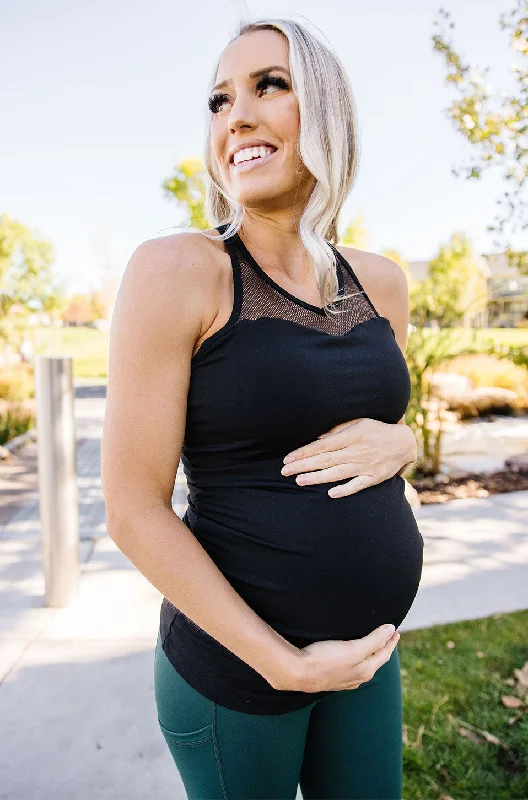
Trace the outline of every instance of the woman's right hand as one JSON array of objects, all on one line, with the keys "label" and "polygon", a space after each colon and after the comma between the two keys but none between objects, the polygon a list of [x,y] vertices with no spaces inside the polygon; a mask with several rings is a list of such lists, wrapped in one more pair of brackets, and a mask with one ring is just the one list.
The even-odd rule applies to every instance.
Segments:
[{"label": "woman's right hand", "polygon": [[315,642],[299,650],[299,656],[291,673],[287,676],[281,689],[302,691],[312,693],[322,691],[335,691],[358,688],[361,684],[370,680],[381,666],[389,660],[401,636],[396,630],[392,634],[383,625],[362,638],[349,640],[324,640]]}]

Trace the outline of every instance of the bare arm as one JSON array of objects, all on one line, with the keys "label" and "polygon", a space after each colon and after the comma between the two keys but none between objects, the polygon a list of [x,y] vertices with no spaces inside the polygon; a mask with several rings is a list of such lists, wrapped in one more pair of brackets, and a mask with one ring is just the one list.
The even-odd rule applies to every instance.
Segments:
[{"label": "bare arm", "polygon": [[111,325],[109,356],[109,375],[102,443],[102,481],[108,532],[111,538],[137,569],[175,606],[204,630],[262,675],[275,688],[282,688],[283,676],[294,674],[301,653],[259,617],[237,593],[172,508],[171,500],[184,437],[191,357],[196,342],[202,334],[202,311],[210,301],[213,278],[206,276],[207,266],[199,259],[205,245],[197,241],[198,234],[182,234],[144,242],[132,255],[121,282]]}]

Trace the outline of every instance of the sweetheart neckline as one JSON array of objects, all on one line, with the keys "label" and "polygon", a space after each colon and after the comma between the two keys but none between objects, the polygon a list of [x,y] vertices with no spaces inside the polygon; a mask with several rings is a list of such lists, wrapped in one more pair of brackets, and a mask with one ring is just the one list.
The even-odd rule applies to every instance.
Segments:
[{"label": "sweetheart neckline", "polygon": [[277,321],[281,323],[292,324],[298,328],[306,329],[338,340],[349,336],[364,325],[375,320],[381,320],[388,324],[395,340],[396,335],[389,319],[375,311],[376,316],[371,317],[358,323],[343,334],[332,334],[327,331],[318,329],[293,320],[285,319],[281,317],[269,317],[263,316],[256,319],[257,320],[245,319],[241,320],[237,319],[227,323],[205,340],[196,352],[191,358],[191,365],[198,363],[198,357],[207,352],[210,346],[218,341],[225,335],[238,325],[245,323],[257,323],[262,320],[273,321]]}]

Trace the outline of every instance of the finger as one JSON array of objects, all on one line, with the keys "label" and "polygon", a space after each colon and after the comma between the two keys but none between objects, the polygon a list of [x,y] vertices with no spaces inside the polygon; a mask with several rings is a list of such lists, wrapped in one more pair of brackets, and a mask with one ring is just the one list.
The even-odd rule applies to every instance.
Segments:
[{"label": "finger", "polygon": [[318,484],[332,482],[342,480],[353,475],[358,471],[352,466],[340,464],[328,469],[305,473],[302,473],[297,476],[296,481],[299,485]]},{"label": "finger", "polygon": [[[286,464],[281,470],[281,474],[293,474],[307,471],[328,469],[343,464],[345,457],[343,451],[347,445],[344,445],[341,449],[329,450],[328,449],[314,456],[297,459],[294,462]],[[349,477],[347,474],[342,477]],[[346,466],[352,466],[347,463]]]},{"label": "finger", "polygon": [[339,432],[352,424],[359,422],[362,418],[356,418],[352,420],[349,420],[336,426],[335,426],[328,431],[324,433],[317,437],[317,439],[324,438],[332,434]]},{"label": "finger", "polygon": [[377,652],[367,657],[363,662],[362,666],[368,674],[373,674],[385,663],[389,660],[401,636],[397,630],[385,645]]},{"label": "finger", "polygon": [[364,637],[358,640],[350,640],[351,645],[354,647],[355,652],[359,657],[359,661],[362,661],[371,655],[375,653],[385,646],[385,645],[391,638],[395,632],[395,626],[391,624],[387,627],[384,625],[380,626],[372,631]]},{"label": "finger", "polygon": [[305,472],[302,466],[296,479],[298,483],[308,484],[313,483],[333,482],[347,479],[361,474],[362,467],[356,464],[339,463],[327,468],[320,467],[311,472]]},{"label": "finger", "polygon": [[347,482],[331,488],[328,491],[329,496],[333,498],[349,496],[356,493],[369,486],[375,485],[380,481],[373,476],[369,475],[357,475]]},{"label": "finger", "polygon": [[350,433],[345,433],[345,428],[350,426],[350,422],[336,433],[330,433],[324,438],[320,437],[304,446],[288,453],[284,460],[285,464],[299,459],[311,457],[330,450],[340,449],[344,446],[350,444]]},{"label": "finger", "polygon": [[356,683],[348,684],[342,687],[343,690],[353,690],[359,688],[362,684],[362,682],[354,682]]}]

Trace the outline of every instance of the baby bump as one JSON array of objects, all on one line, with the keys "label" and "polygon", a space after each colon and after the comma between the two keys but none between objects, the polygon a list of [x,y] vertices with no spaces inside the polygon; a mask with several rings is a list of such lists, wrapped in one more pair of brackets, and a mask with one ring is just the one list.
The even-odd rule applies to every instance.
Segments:
[{"label": "baby bump", "polygon": [[225,488],[200,493],[199,506],[190,505],[187,511],[189,526],[220,570],[253,610],[282,635],[298,646],[323,639],[348,639],[362,637],[383,623],[401,624],[411,607],[420,583],[423,559],[423,541],[413,513],[404,493],[405,482],[401,476],[394,477],[346,497],[330,498],[327,493],[330,484],[307,486],[279,483],[280,491],[265,485],[260,488]]}]

